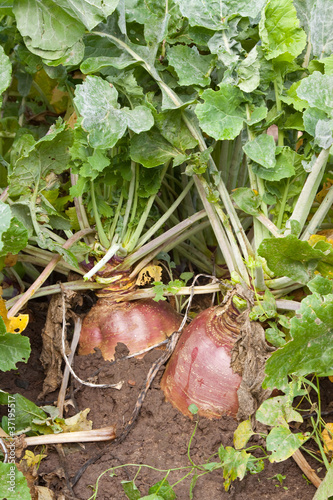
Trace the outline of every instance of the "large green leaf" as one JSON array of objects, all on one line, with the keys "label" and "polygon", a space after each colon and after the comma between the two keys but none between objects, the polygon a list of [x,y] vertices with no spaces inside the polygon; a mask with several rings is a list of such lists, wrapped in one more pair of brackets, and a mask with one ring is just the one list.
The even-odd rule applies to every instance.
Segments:
[{"label": "large green leaf", "polygon": [[316,372],[319,376],[329,375],[333,375],[333,345],[332,341],[333,329],[333,295],[329,294],[322,296],[317,293],[313,294],[303,299],[295,317],[291,319],[291,328],[290,332],[292,340],[273,353],[267,362],[266,369],[266,377],[264,381],[264,387],[278,388],[286,385],[287,375],[292,374],[303,376]]},{"label": "large green leaf", "polygon": [[261,134],[253,140],[248,142],[243,146],[243,150],[250,159],[267,169],[273,169],[276,163],[275,150],[276,149],[275,142],[273,136],[266,134]]},{"label": "large green leaf", "polygon": [[69,149],[73,140],[73,132],[69,129],[65,130],[65,124],[57,125],[51,129],[49,133],[37,142],[29,140],[27,147],[18,152],[19,157],[15,163],[9,178],[10,182],[10,193],[16,196],[29,191],[38,183],[41,190],[46,184],[46,176],[50,173],[55,174],[59,174],[66,170],[70,158]]},{"label": "large green leaf", "polygon": [[253,165],[253,172],[259,177],[266,180],[273,181],[278,181],[282,179],[292,177],[295,173],[295,165],[299,164],[301,158],[290,148],[288,146],[276,148],[276,163],[274,169],[269,169],[265,168],[259,165]]},{"label": "large green leaf", "polygon": [[85,28],[90,30],[112,13],[118,5],[119,0],[44,0],[41,2],[38,0],[14,0],[13,11],[15,15],[18,28],[24,38],[26,44],[31,52],[41,55],[44,50],[46,59],[55,60],[62,56],[68,49],[72,49],[79,40],[84,35]]},{"label": "large green leaf", "polygon": [[0,463],[0,498],[8,500],[31,500],[30,490],[28,486],[27,481],[25,477],[22,472],[18,470],[15,464],[9,463]]},{"label": "large green leaf", "polygon": [[311,107],[314,107],[325,112],[333,118],[333,75],[322,75],[319,71],[315,71],[313,74],[302,80],[297,90],[297,95],[302,99],[308,102]]},{"label": "large green leaf", "polygon": [[239,34],[237,27],[239,22],[239,18],[234,18],[224,27],[223,31],[219,31],[214,34],[208,42],[208,46],[212,54],[216,54],[221,62],[229,68],[235,65],[240,57],[240,54],[244,51],[240,42],[237,38]]},{"label": "large green leaf", "polygon": [[271,238],[263,240],[258,249],[258,253],[267,260],[268,267],[278,276],[287,276],[298,282],[305,284],[310,280],[319,261],[323,259],[325,255],[322,251],[312,248],[307,241],[300,241],[295,235],[289,235],[282,238]]},{"label": "large green leaf", "polygon": [[299,433],[292,433],[289,428],[282,425],[283,426],[277,426],[272,429],[268,435],[266,439],[266,446],[267,450],[272,452],[269,458],[270,462],[279,462],[283,461],[292,456],[295,451],[300,448],[303,444],[309,437]]},{"label": "large green leaf", "polygon": [[0,371],[8,371],[17,368],[15,363],[22,362],[27,363],[31,350],[30,345],[29,338],[18,334],[8,333],[0,334]]},{"label": "large green leaf", "polygon": [[6,55],[2,46],[0,46],[0,106],[2,101],[1,94],[7,89],[10,84],[11,80],[12,68],[10,61],[7,55]]},{"label": "large green leaf", "polygon": [[154,120],[150,109],[145,106],[138,106],[132,110],[128,108],[121,108],[117,102],[118,94],[117,90],[111,84],[99,77],[95,76],[88,76],[82,85],[77,86],[76,91],[75,103],[80,113],[83,117],[82,126],[89,134],[88,136],[90,145],[95,148],[108,149],[114,146],[125,133],[128,128],[137,133],[149,130],[153,126]]},{"label": "large green leaf", "polygon": [[[41,428],[36,425],[34,427],[34,420],[41,421],[45,422],[48,418],[48,415],[40,408],[32,402],[21,395],[17,394],[11,395],[4,391],[0,390],[0,405],[4,405],[8,406],[9,402],[9,395],[11,400],[15,405],[15,432],[19,432],[27,429],[31,432],[31,429],[37,430]],[[48,432],[52,432],[51,430]]]},{"label": "large green leaf", "polygon": [[203,92],[202,97],[205,102],[197,105],[195,112],[199,119],[201,129],[216,140],[229,139],[234,139],[239,134],[243,127],[244,120],[246,119],[246,113],[244,107],[240,105],[244,100],[243,94],[238,88],[228,84],[221,84],[219,92],[208,89]]},{"label": "large green leaf", "polygon": [[210,77],[208,76],[214,60],[215,59],[213,55],[201,55],[196,47],[192,47],[180,45],[177,45],[170,48],[167,53],[169,63],[175,69],[179,79],[179,85],[183,86],[188,85],[193,85],[208,86],[210,83]]},{"label": "large green leaf", "polygon": [[183,15],[189,19],[190,25],[195,26],[202,26],[217,31],[223,29],[225,20],[226,17],[238,14],[243,17],[256,17],[265,3],[265,0],[256,0],[252,2],[245,0],[176,0]]},{"label": "large green leaf", "polygon": [[331,56],[333,49],[333,3],[329,0],[294,0],[294,4],[297,10],[298,16],[305,30],[308,34],[311,42],[311,47],[313,56],[319,59],[325,56]]},{"label": "large green leaf", "polygon": [[293,4],[292,0],[269,0],[265,8],[262,12],[262,16],[259,25],[259,31],[266,57],[268,60],[279,57],[279,60],[285,60],[290,62],[302,52],[306,44],[306,34],[299,26],[299,21],[296,14],[296,10]]}]

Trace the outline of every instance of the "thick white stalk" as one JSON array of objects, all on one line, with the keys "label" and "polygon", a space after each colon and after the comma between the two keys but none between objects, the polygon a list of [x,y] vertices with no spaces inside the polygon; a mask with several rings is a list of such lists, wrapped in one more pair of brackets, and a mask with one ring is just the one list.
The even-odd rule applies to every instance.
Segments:
[{"label": "thick white stalk", "polygon": [[311,235],[316,233],[325,217],[330,209],[333,203],[333,187],[332,185],[327,194],[306,228],[301,236],[301,240],[305,241],[309,239]]},{"label": "thick white stalk", "polygon": [[295,221],[299,223],[300,226],[298,235],[304,226],[317,192],[320,183],[325,170],[326,164],[329,156],[330,148],[328,149],[323,149],[317,158],[299,196],[292,214],[286,224],[286,229],[283,235],[287,235],[291,234],[291,221]]}]

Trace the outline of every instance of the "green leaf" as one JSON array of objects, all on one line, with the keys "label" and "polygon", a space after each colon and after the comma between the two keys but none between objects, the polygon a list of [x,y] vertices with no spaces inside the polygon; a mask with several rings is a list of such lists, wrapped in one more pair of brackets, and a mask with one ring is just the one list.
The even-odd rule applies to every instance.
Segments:
[{"label": "green leaf", "polygon": [[26,429],[36,429],[36,426],[33,425],[33,420],[38,419],[44,421],[48,418],[47,414],[41,409],[32,402],[25,398],[19,394],[11,395],[5,392],[0,390],[0,405],[8,405],[11,400],[15,405],[15,432],[19,432]]},{"label": "green leaf", "polygon": [[209,29],[217,31],[223,29],[225,20],[226,17],[238,14],[244,17],[256,17],[259,13],[265,2],[264,0],[257,0],[250,3],[245,0],[191,0],[190,2],[186,0],[176,0],[179,5],[182,14],[189,19],[190,26],[202,26]]},{"label": "green leaf", "polygon": [[185,153],[187,149],[194,149],[198,142],[192,135],[187,127],[184,123],[182,117],[182,111],[178,110],[171,110],[160,113],[155,117],[156,126],[164,138],[181,153]]},{"label": "green leaf", "polygon": [[324,0],[294,0],[293,2],[297,10],[298,16],[311,41],[311,50],[314,57],[321,59],[325,56],[331,55],[333,50],[333,39],[332,35],[333,31],[333,4]]},{"label": "green leaf", "polygon": [[205,102],[196,106],[195,112],[199,120],[200,126],[204,132],[208,134],[216,140],[233,139],[239,134],[243,127],[243,123],[246,118],[245,108],[240,104],[244,102],[243,94],[238,88],[228,84],[221,84],[219,92],[208,89],[203,92],[202,97]]},{"label": "green leaf", "polygon": [[259,207],[261,202],[260,196],[255,194],[253,190],[249,188],[244,187],[238,188],[234,190],[232,194],[232,198],[240,209],[246,213],[252,215],[258,215],[259,211]]},{"label": "green leaf", "polygon": [[333,374],[332,362],[333,350],[332,340],[333,328],[333,294],[322,296],[314,292],[313,294],[303,299],[296,316],[291,319],[291,328],[290,333],[293,339],[284,346],[273,353],[267,362],[266,367],[266,377],[264,381],[264,387],[282,387],[286,382],[286,378],[288,374],[294,374],[298,376],[304,376],[314,372],[321,377],[327,374]]},{"label": "green leaf", "polygon": [[259,247],[258,252],[260,256],[264,257],[267,261],[268,267],[278,276],[287,276],[300,283],[306,284],[310,279],[319,261],[324,257],[324,253],[311,247],[308,242],[299,240],[295,235],[289,235],[282,238],[272,238],[263,240]]},{"label": "green leaf", "polygon": [[199,411],[197,406],[195,404],[191,404],[188,406],[188,410],[192,413],[190,414],[196,415],[198,412]]},{"label": "green leaf", "polygon": [[12,215],[10,207],[6,204],[2,202],[0,202],[0,239],[1,237],[0,244],[0,249],[1,251],[4,245],[5,244],[1,241],[3,235],[8,229],[10,227]]},{"label": "green leaf", "polygon": [[165,499],[161,496],[155,493],[149,495],[142,497],[141,496],[141,500],[163,500]]},{"label": "green leaf", "polygon": [[310,281],[306,284],[312,293],[317,293],[321,295],[325,295],[332,294],[333,292],[333,281],[327,278],[317,275]]},{"label": "green leaf", "polygon": [[262,16],[259,25],[259,32],[266,58],[268,60],[279,57],[279,60],[290,61],[290,62],[302,52],[306,44],[306,34],[299,26],[299,21],[296,14],[296,10],[293,4],[292,0],[269,0],[265,8],[262,12]]},{"label": "green leaf", "polygon": [[73,135],[71,130],[65,130],[65,124],[57,125],[51,127],[50,133],[33,144],[30,143],[28,148],[23,150],[12,171],[9,177],[10,185],[10,193],[14,196],[29,192],[38,183],[41,191],[46,184],[45,178],[51,172],[54,174],[59,174],[66,170],[68,162],[70,158],[69,149],[73,140]]},{"label": "green leaf", "polygon": [[154,129],[148,132],[136,135],[131,139],[130,156],[132,160],[141,164],[146,168],[150,168],[158,166],[176,157],[181,152],[176,149],[165,139],[162,136],[156,129]]},{"label": "green leaf", "polygon": [[260,165],[267,169],[273,169],[276,163],[275,152],[276,147],[274,139],[271,135],[265,134],[261,134],[253,140],[246,143],[243,147],[243,149],[247,156]]},{"label": "green leaf", "polygon": [[279,330],[275,322],[270,321],[269,323],[270,327],[265,329],[265,335],[266,341],[273,345],[275,347],[281,347],[286,344],[286,342],[284,338],[285,337],[284,333],[280,330]]},{"label": "green leaf", "polygon": [[256,164],[253,165],[253,172],[259,177],[266,180],[273,181],[278,181],[282,179],[292,177],[295,173],[295,166],[300,165],[301,157],[294,151],[288,147],[276,148],[276,164],[274,169],[268,169]]},{"label": "green leaf", "polygon": [[260,63],[258,59],[257,47],[254,47],[248,54],[246,58],[239,64],[237,68],[238,80],[237,86],[243,91],[249,93],[253,92],[259,85],[260,81]]},{"label": "green leaf", "polygon": [[149,494],[151,494],[155,493],[162,497],[165,500],[174,500],[176,499],[176,495],[168,481],[164,479],[155,484],[151,487],[149,489]]},{"label": "green leaf", "polygon": [[128,108],[120,108],[117,101],[118,96],[118,92],[111,84],[99,77],[95,76],[88,76],[83,84],[76,87],[76,96],[74,100],[79,112],[83,116],[82,127],[89,133],[88,137],[90,145],[95,148],[108,149],[114,146],[125,133],[128,127],[138,134],[138,133],[149,130],[154,125],[154,120],[150,109],[145,106],[138,106],[132,110]]},{"label": "green leaf", "polygon": [[319,486],[313,498],[313,500],[331,500],[332,496],[333,486],[333,463],[332,461],[328,469],[325,477],[322,482]]},{"label": "green leaf", "polygon": [[238,28],[239,18],[236,18],[229,21],[224,27],[223,31],[216,32],[210,39],[208,43],[208,46],[212,54],[216,54],[223,65],[229,68],[234,68],[239,60],[241,55],[244,51],[240,42],[238,39]]},{"label": "green leaf", "polygon": [[269,457],[270,462],[279,462],[283,461],[292,456],[295,451],[301,447],[303,443],[309,438],[300,433],[294,434],[290,431],[288,427],[282,426],[277,426],[272,429],[268,435],[266,439],[266,446],[267,450],[273,452]]},{"label": "green leaf", "polygon": [[42,4],[39,0],[14,0],[13,11],[15,15],[18,29],[23,37],[27,46],[31,52],[39,55],[43,55],[45,59],[55,60],[63,56],[68,49],[72,49],[82,36],[83,36],[85,29],[91,30],[114,11],[118,4],[119,0],[94,0],[94,2],[87,0],[73,0],[69,3],[68,0],[43,0]]},{"label": "green leaf", "polygon": [[27,363],[31,351],[29,338],[18,334],[6,333],[0,335],[0,370],[4,372],[9,370],[16,369],[16,363],[21,362]]},{"label": "green leaf", "polygon": [[141,498],[141,494],[139,490],[136,486],[133,480],[127,481],[124,480],[120,482],[125,493],[129,500],[137,500]]},{"label": "green leaf", "polygon": [[10,226],[6,232],[2,233],[0,245],[0,256],[4,256],[10,253],[14,255],[18,254],[21,250],[25,248],[28,243],[28,237],[29,237],[27,229],[21,221],[15,217],[12,217]]},{"label": "green leaf", "polygon": [[294,82],[288,90],[287,89],[286,95],[281,95],[280,98],[281,101],[293,106],[295,110],[299,111],[303,111],[308,105],[307,101],[300,98],[297,93],[297,90],[302,81],[301,79],[300,81]]},{"label": "green leaf", "polygon": [[297,90],[298,97],[308,102],[310,106],[326,112],[329,116],[333,117],[333,75],[324,75],[316,70],[313,74],[302,80]]},{"label": "green leaf", "polygon": [[292,421],[303,422],[303,418],[298,412],[293,409],[292,404],[292,400],[288,395],[283,396],[279,396],[272,398],[268,399],[262,403],[260,407],[256,413],[256,419],[260,422],[266,425],[271,426],[284,426],[288,429],[288,423]]},{"label": "green leaf", "polygon": [[0,46],[0,107],[2,102],[1,94],[9,87],[11,80],[12,70],[12,66],[10,60],[7,55],[6,55],[2,46]]},{"label": "green leaf", "polygon": [[8,500],[31,500],[30,490],[28,486],[27,481],[25,477],[22,472],[18,470],[15,464],[9,463],[0,463],[0,498]]},{"label": "green leaf", "polygon": [[177,45],[170,48],[167,52],[167,57],[170,65],[174,67],[179,79],[179,85],[183,86],[190,85],[198,85],[204,87],[210,85],[210,80],[209,73],[215,58],[213,55],[201,55],[196,47],[192,47],[181,45]]},{"label": "green leaf", "polygon": [[266,288],[263,300],[259,301],[258,305],[253,307],[250,313],[250,320],[254,321],[258,320],[262,322],[269,318],[273,318],[277,316],[276,302],[273,294]]},{"label": "green leaf", "polygon": [[119,69],[123,69],[129,66],[134,64],[138,64],[137,60],[132,57],[127,53],[123,53],[118,57],[110,57],[106,56],[92,57],[86,59],[82,62],[80,66],[80,70],[85,74],[100,72],[101,69],[111,67]]},{"label": "green leaf", "polygon": [[251,436],[255,434],[252,429],[251,423],[250,419],[244,421],[239,424],[234,434],[233,440],[234,446],[236,450],[239,450],[245,447],[251,437]]},{"label": "green leaf", "polygon": [[254,125],[254,124],[258,123],[267,117],[267,113],[268,111],[267,107],[263,105],[264,106],[257,107],[251,112],[251,116],[250,119],[246,120],[247,124],[250,126]]}]

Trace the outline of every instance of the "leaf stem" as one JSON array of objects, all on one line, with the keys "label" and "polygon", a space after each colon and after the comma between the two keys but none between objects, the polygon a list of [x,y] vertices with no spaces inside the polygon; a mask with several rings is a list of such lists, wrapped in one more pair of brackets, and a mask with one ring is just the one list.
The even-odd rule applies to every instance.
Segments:
[{"label": "leaf stem", "polygon": [[91,188],[90,190],[91,194],[91,198],[94,215],[95,220],[97,229],[98,235],[100,242],[104,247],[106,249],[109,247],[110,243],[104,231],[101,220],[99,214],[97,205],[96,200],[94,185],[94,181],[91,181]]},{"label": "leaf stem", "polygon": [[299,196],[291,216],[286,225],[285,235],[291,234],[290,223],[292,221],[297,221],[300,225],[299,234],[304,226],[314,200],[326,166],[330,152],[330,148],[326,149],[322,149],[313,166],[311,171]]},{"label": "leaf stem", "polygon": [[[42,285],[55,268],[57,264],[61,259],[61,255],[55,255],[49,263],[45,268],[37,279],[28,289],[8,312],[8,317],[12,317],[16,315],[21,308],[28,302],[34,294]],[[63,246],[64,249],[68,249],[75,243],[85,236],[94,231],[91,229],[88,229],[79,231],[70,238],[66,242]]]}]

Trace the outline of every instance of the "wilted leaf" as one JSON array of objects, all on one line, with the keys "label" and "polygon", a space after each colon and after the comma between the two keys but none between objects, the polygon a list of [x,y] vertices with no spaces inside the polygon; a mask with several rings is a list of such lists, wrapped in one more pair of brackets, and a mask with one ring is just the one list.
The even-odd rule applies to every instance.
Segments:
[{"label": "wilted leaf", "polygon": [[254,433],[252,429],[251,422],[250,420],[245,420],[239,424],[235,432],[234,433],[233,441],[234,443],[234,447],[238,450],[244,448],[251,437]]},{"label": "wilted leaf", "polygon": [[162,269],[160,266],[156,265],[148,265],[141,270],[138,276],[136,281],[136,285],[141,286],[142,286],[151,282],[152,281],[160,281],[162,277]]},{"label": "wilted leaf", "polygon": [[7,309],[4,301],[0,296],[0,315],[4,322],[6,329],[6,333],[21,333],[26,327],[28,323],[29,319],[29,314],[20,314],[15,317],[9,317],[8,319],[7,313]]},{"label": "wilted leaf", "polygon": [[324,442],[324,449],[326,454],[333,452],[333,423],[325,423],[325,428],[322,432],[322,438]]},{"label": "wilted leaf", "polygon": [[87,419],[87,416],[90,411],[90,408],[86,408],[86,409],[81,411],[75,415],[64,420],[64,424],[60,423],[60,425],[64,432],[72,432],[90,430],[92,429],[92,421]]},{"label": "wilted leaf", "polygon": [[32,467],[35,465],[39,464],[42,459],[47,457],[47,455],[45,454],[39,454],[35,455],[31,450],[25,450],[25,454],[22,459],[26,461],[28,467]]}]

